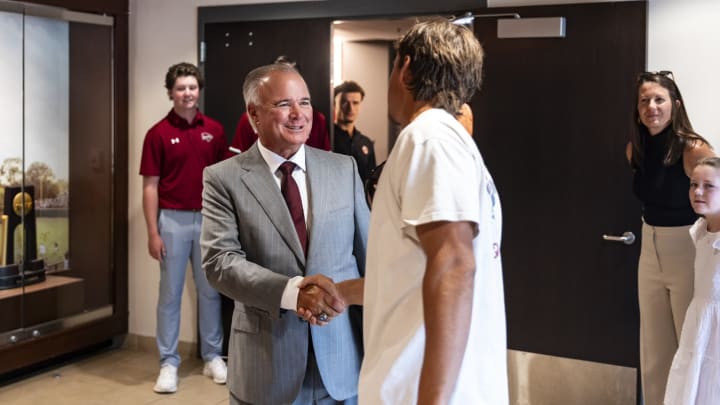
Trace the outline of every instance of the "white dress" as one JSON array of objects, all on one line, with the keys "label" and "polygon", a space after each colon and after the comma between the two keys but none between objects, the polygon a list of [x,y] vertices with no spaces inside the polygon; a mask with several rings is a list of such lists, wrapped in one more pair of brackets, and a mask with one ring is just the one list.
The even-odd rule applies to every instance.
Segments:
[{"label": "white dress", "polygon": [[705,405],[720,404],[720,233],[711,233],[707,231],[707,222],[701,217],[690,229],[690,234],[696,247],[694,295],[688,308],[683,326],[678,350],[675,355],[670,372],[664,401],[666,405]]}]

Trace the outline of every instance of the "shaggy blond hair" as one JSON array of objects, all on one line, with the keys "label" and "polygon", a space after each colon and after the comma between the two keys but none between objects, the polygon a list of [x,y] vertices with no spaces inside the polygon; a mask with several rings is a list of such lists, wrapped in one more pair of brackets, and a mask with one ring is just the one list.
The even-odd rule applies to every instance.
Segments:
[{"label": "shaggy blond hair", "polygon": [[402,64],[406,56],[410,58],[409,70],[412,77],[405,83],[416,101],[430,102],[434,107],[443,109],[454,115],[460,111],[462,104],[468,102],[476,90],[480,87],[482,79],[483,51],[479,41],[468,28],[454,24],[445,19],[438,18],[416,24],[397,42],[398,63]]}]

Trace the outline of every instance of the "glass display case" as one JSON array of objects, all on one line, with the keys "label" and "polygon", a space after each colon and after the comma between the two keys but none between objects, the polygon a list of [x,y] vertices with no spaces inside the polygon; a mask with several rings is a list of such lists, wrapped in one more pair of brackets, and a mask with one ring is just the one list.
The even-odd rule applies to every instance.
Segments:
[{"label": "glass display case", "polygon": [[[127,284],[126,258],[116,237],[126,235],[126,208],[127,192],[125,184],[119,190],[117,170],[126,170],[126,163],[118,165],[116,53],[115,21],[112,15],[82,13],[60,8],[0,0],[0,87],[0,105],[4,126],[0,136],[0,353],[44,341],[70,330],[81,330],[120,318],[124,320],[107,329],[111,336],[127,329],[127,302],[117,284]],[[26,360],[0,366],[0,374],[31,363]],[[49,353],[44,357],[52,357],[59,353]]]}]

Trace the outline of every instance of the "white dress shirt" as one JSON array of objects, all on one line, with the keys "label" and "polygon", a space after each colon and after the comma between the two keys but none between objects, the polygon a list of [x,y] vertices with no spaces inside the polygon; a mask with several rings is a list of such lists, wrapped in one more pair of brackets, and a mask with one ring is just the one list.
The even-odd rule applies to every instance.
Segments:
[{"label": "white dress shirt", "polygon": [[[304,145],[301,145],[297,152],[288,160],[263,146],[259,140],[257,143],[261,155],[267,165],[268,169],[275,179],[276,184],[279,189],[281,188],[282,175],[278,169],[285,161],[292,161],[296,166],[292,174],[293,178],[297,184],[301,197],[306,227],[309,222],[310,215],[308,209],[308,201],[305,153]],[[282,296],[281,301],[281,308],[288,310],[296,311],[299,290],[298,285],[303,280],[303,276],[297,276],[289,279]]]}]

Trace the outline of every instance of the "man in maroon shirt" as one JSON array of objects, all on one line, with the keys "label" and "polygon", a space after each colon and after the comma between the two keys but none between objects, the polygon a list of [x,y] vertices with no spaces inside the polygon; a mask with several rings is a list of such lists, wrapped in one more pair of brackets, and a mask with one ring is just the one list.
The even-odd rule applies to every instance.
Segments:
[{"label": "man in maroon shirt", "polygon": [[221,356],[223,336],[220,309],[220,295],[209,285],[201,267],[199,240],[201,225],[202,173],[204,168],[219,161],[224,157],[226,146],[223,128],[219,123],[199,112],[197,106],[203,79],[197,67],[188,63],[180,63],[170,67],[166,75],[165,86],[173,106],[169,113],[149,130],[144,140],[140,172],[143,177],[143,208],[148,234],[148,248],[150,255],[160,263],[160,287],[157,311],[157,343],[160,355],[161,370],[154,389],[157,393],[171,393],[177,390],[177,371],[180,361],[177,349],[179,332],[181,301],[187,262],[191,260],[193,275],[198,297],[198,317],[202,356],[205,362],[203,374],[210,377],[218,384],[224,384],[226,379],[226,366]]}]

